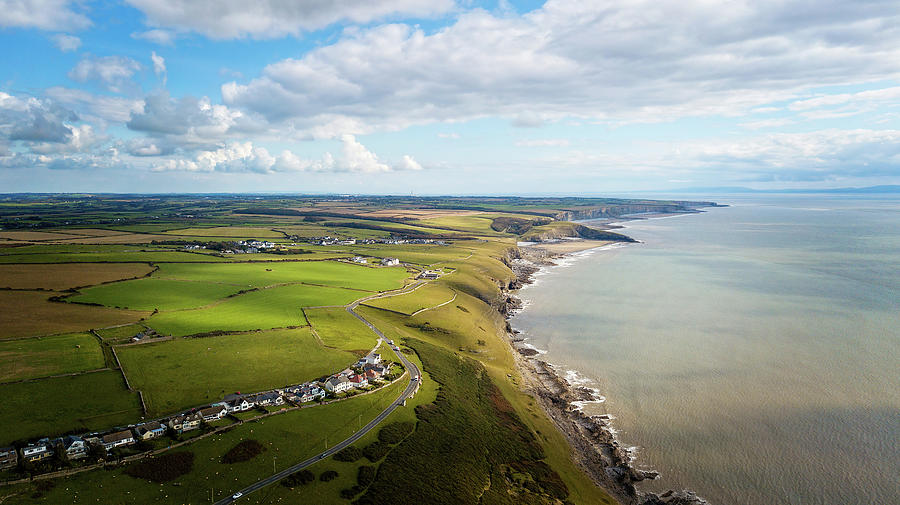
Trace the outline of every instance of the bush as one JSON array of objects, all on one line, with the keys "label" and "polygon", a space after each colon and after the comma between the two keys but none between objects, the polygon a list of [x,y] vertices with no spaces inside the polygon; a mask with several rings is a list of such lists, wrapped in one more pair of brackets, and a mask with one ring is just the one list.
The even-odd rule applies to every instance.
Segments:
[{"label": "bush", "polygon": [[193,466],[194,458],[193,452],[187,451],[182,451],[164,454],[155,458],[147,459],[129,466],[125,469],[125,473],[132,477],[144,479],[157,483],[164,483],[175,479],[190,472]]},{"label": "bush", "polygon": [[375,462],[383,458],[388,453],[390,449],[389,445],[380,441],[377,441],[365,447],[362,451],[363,455],[371,462]]},{"label": "bush", "polygon": [[249,461],[266,450],[257,440],[249,439],[240,442],[223,455],[221,459],[222,463],[227,464],[232,464],[240,462]]},{"label": "bush", "polygon": [[285,487],[292,488],[305,485],[315,480],[315,475],[309,470],[305,469],[294,473],[281,480],[281,485]]},{"label": "bush", "polygon": [[358,460],[363,457],[362,451],[358,448],[354,446],[350,446],[340,451],[333,456],[333,460],[344,462],[354,462]]},{"label": "bush", "polygon": [[328,470],[324,472],[319,476],[319,480],[323,482],[328,482],[332,480],[333,480],[339,476],[338,472],[337,472],[333,470]]},{"label": "bush", "polygon": [[351,500],[365,489],[358,485],[354,485],[353,487],[343,489],[339,492],[341,497],[348,500]]},{"label": "bush", "polygon": [[415,422],[395,422],[385,426],[379,431],[378,436],[379,441],[389,444],[396,444],[400,442],[415,429]]},{"label": "bush", "polygon": [[371,484],[375,480],[376,470],[375,466],[365,465],[361,465],[358,470],[357,481],[358,485],[364,488]]}]

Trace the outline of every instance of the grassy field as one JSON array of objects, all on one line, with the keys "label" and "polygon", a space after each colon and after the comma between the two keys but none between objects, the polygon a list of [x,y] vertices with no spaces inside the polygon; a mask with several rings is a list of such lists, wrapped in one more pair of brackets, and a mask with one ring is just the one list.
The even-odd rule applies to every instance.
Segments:
[{"label": "grassy field", "polygon": [[306,261],[302,262],[221,264],[163,264],[155,276],[162,279],[174,279],[229,283],[243,287],[259,287],[282,283],[303,282],[305,283],[374,291],[392,289],[402,286],[402,281],[410,275],[402,268],[373,268],[333,261]]},{"label": "grassy field", "polygon": [[62,290],[76,287],[93,285],[125,279],[140,277],[152,271],[153,267],[147,264],[135,263],[122,263],[118,264],[64,264],[42,265],[0,265],[0,288]]},{"label": "grassy field", "polygon": [[241,288],[232,284],[184,281],[153,278],[148,278],[102,285],[81,290],[80,294],[67,298],[67,301],[87,303],[95,303],[112,307],[141,310],[152,310],[157,309],[162,311],[201,307],[238,292]]},{"label": "grassy field", "polygon": [[90,329],[110,326],[139,320],[148,314],[143,312],[120,310],[102,307],[87,306],[47,301],[55,293],[19,291],[0,291],[0,337],[32,336],[84,331]]},{"label": "grassy field", "polygon": [[301,311],[301,307],[332,305],[345,305],[365,294],[358,291],[339,288],[298,285],[289,285],[262,289],[242,294],[205,308],[178,311],[162,312],[150,318],[147,323],[162,334],[180,336],[217,331],[242,331],[306,325]]},{"label": "grassy field", "polygon": [[411,314],[422,309],[435,306],[453,299],[455,292],[444,285],[429,283],[409,293],[402,295],[379,298],[367,301],[364,305],[391,310],[407,314]]},{"label": "grassy field", "polygon": [[343,308],[321,308],[319,309],[306,309],[305,313],[312,327],[325,346],[353,351],[370,351],[377,340],[377,336],[366,326]]},{"label": "grassy field", "polygon": [[120,373],[116,370],[27,382],[0,385],[0,427],[0,446],[19,439],[64,433],[70,430],[86,430],[107,428],[138,420],[142,412],[137,394],[127,391]]},{"label": "grassy field", "polygon": [[202,338],[177,339],[158,343],[122,346],[116,349],[124,370],[134,388],[142,390],[150,415],[177,411],[179,409],[219,400],[226,394],[237,391],[251,392],[298,383],[341,370],[356,360],[352,353],[324,347],[313,337],[309,328],[277,330]]},{"label": "grassy field", "polygon": [[58,252],[38,253],[13,253],[0,255],[0,264],[17,263],[85,263],[108,262],[115,263],[120,262],[124,263],[135,262],[227,262],[227,259],[205,254],[198,254],[176,251],[145,251],[135,250],[131,252],[109,252],[103,251],[74,253],[76,254]]},{"label": "grassy field", "polygon": [[104,364],[103,355],[96,338],[89,334],[74,334],[35,338],[0,341],[0,382],[28,379],[101,368]]},{"label": "grassy field", "polygon": [[96,331],[104,341],[124,339],[125,338],[129,338],[146,329],[142,324],[130,324],[109,328],[96,330]]},{"label": "grassy field", "polygon": [[[229,496],[237,490],[271,474],[274,460],[276,469],[280,470],[303,460],[323,450],[327,444],[334,444],[350,435],[362,424],[373,418],[395,399],[407,382],[402,381],[378,392],[329,405],[307,408],[239,426],[229,431],[196,442],[185,448],[195,454],[193,470],[172,483],[158,484],[125,475],[122,468],[91,472],[57,480],[54,487],[35,498],[32,483],[4,489],[4,495],[15,494],[10,503],[24,504],[69,503],[106,503],[112,495],[116,503],[143,505],[150,503],[179,505],[189,503],[209,503],[211,494],[217,500]],[[248,439],[258,440],[267,448],[265,452],[246,462],[231,464],[221,464],[221,456],[239,442]],[[277,484],[247,498],[250,504],[284,492]],[[324,460],[310,468],[317,474],[327,468],[336,467],[350,476],[345,464]],[[337,491],[349,481],[335,479],[329,487],[333,493],[330,503],[340,503]],[[294,493],[286,503],[297,503],[301,495]],[[399,410],[411,410],[411,406]]]}]

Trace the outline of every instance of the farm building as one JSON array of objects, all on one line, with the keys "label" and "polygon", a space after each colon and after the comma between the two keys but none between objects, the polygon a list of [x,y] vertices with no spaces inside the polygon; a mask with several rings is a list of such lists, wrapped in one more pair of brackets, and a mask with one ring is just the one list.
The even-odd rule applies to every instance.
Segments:
[{"label": "farm building", "polygon": [[381,262],[382,266],[396,266],[400,264],[400,263],[399,259],[395,258],[383,258]]}]

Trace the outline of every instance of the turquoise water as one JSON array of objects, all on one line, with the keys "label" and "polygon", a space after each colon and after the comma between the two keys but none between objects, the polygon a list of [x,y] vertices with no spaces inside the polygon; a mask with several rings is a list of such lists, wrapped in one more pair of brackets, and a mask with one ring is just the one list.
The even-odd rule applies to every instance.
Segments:
[{"label": "turquoise water", "polygon": [[606,250],[594,250],[538,274],[537,283],[519,291],[527,307],[511,321],[536,348],[547,351],[543,358],[564,370],[571,370],[600,390],[606,402],[586,405],[586,412],[611,414],[622,443],[636,447],[636,464],[659,470],[663,476],[643,489],[691,488],[715,504],[900,504],[900,235],[900,200],[786,196],[718,200],[733,205],[699,214],[628,222],[624,232],[644,243]]}]

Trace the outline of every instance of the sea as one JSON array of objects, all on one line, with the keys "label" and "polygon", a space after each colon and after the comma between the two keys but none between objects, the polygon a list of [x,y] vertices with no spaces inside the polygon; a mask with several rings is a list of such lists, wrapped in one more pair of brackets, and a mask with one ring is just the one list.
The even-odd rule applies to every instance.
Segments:
[{"label": "sea", "polygon": [[715,505],[776,504],[900,504],[900,197],[861,197],[809,195],[739,196],[710,198],[729,207],[703,209],[702,213],[626,221],[621,231],[641,242],[581,252],[537,273],[536,282],[518,291],[525,305],[510,323],[572,382],[597,389],[598,400],[582,405],[587,414],[609,414],[620,441],[631,448],[636,466],[660,471],[660,479],[638,485],[644,492],[689,488]]}]

